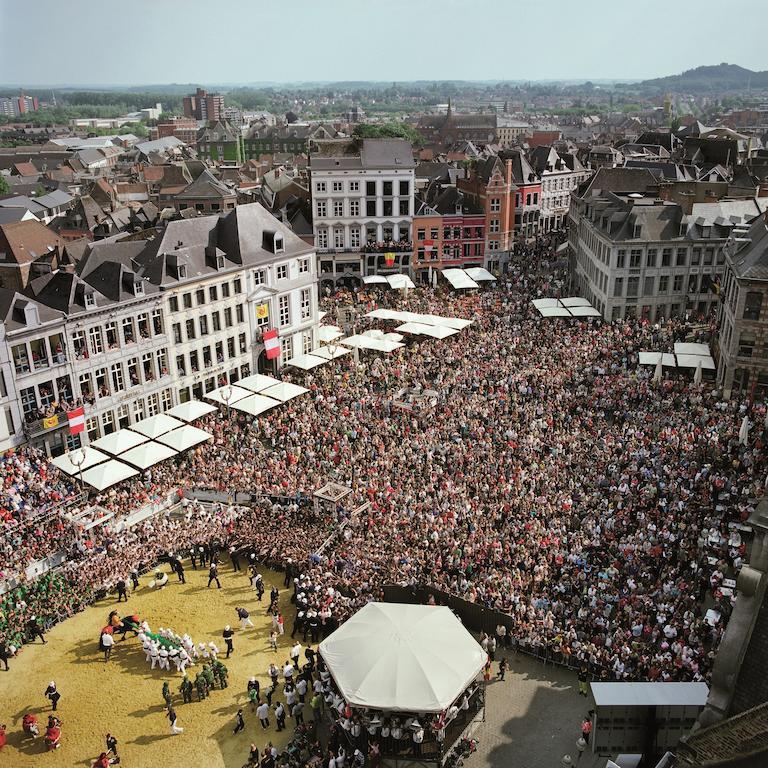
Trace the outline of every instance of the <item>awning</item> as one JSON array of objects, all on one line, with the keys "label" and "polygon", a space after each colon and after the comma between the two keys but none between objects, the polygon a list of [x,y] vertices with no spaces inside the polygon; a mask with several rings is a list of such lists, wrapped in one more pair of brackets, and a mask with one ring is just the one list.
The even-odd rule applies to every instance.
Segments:
[{"label": "awning", "polygon": [[343,336],[343,331],[336,326],[330,325],[328,326],[320,326],[318,333],[318,340],[323,343],[329,343]]},{"label": "awning", "polygon": [[138,470],[121,461],[113,460],[108,461],[97,465],[82,473],[82,481],[100,491],[122,481],[139,474]]},{"label": "awning", "polygon": [[367,285],[376,284],[388,284],[386,277],[378,275],[369,275],[362,278],[362,282]]},{"label": "awning", "polygon": [[279,401],[284,402],[288,401],[310,391],[303,387],[287,382],[280,382],[280,383],[265,390],[261,394]]},{"label": "awning", "polygon": [[133,425],[133,430],[145,435],[150,438],[155,438],[183,425],[184,423],[165,414],[156,414]]},{"label": "awning", "polygon": [[586,299],[582,297],[567,297],[559,300],[561,304],[566,307],[587,307],[591,306],[590,302]]},{"label": "awning", "polygon": [[467,319],[446,317],[428,314],[420,315],[417,318],[412,318],[416,322],[434,325],[438,325],[462,330],[472,324],[472,321]]},{"label": "awning", "polygon": [[258,393],[276,384],[280,383],[280,380],[273,377],[261,374],[254,374],[240,380],[238,383],[239,386],[247,390],[246,395],[254,392]]},{"label": "awning", "polygon": [[399,326],[396,330],[403,333],[407,333],[417,335],[424,335],[438,339],[442,339],[460,332],[458,330],[444,326],[431,325],[420,323],[409,322]]},{"label": "awning", "polygon": [[485,663],[487,655],[448,607],[382,603],[368,603],[320,644],[319,650],[343,698],[352,706],[395,712],[438,713],[450,707],[476,678]]},{"label": "awning", "polygon": [[[247,389],[237,385],[227,385],[213,390],[205,395],[206,398],[225,405],[227,404],[231,405],[241,399],[248,396],[252,393],[250,389]],[[227,402],[221,393],[229,394],[229,399]]]},{"label": "awning", "polygon": [[676,363],[675,356],[670,353],[665,353],[649,351],[642,351],[638,353],[638,363],[641,365],[657,365],[661,356],[663,366],[672,367],[676,367]]},{"label": "awning", "polygon": [[190,425],[185,425],[158,438],[158,442],[162,443],[174,449],[178,452],[184,451],[211,438],[213,436],[206,431]]},{"label": "awning", "polygon": [[216,406],[196,400],[192,400],[178,405],[166,412],[167,415],[181,420],[187,422],[193,421],[217,410]]},{"label": "awning", "polygon": [[253,394],[241,400],[231,407],[237,410],[256,416],[280,405],[278,400],[259,394]]},{"label": "awning", "polygon": [[338,345],[334,347],[328,346],[321,347],[310,351],[311,355],[322,358],[325,360],[335,359],[345,355],[349,354],[350,350],[342,346]]},{"label": "awning", "polygon": [[404,336],[398,333],[390,332],[391,333],[386,333],[380,338],[387,341],[396,342],[403,342]]},{"label": "awning", "polygon": [[685,343],[679,342],[674,344],[674,352],[678,355],[695,355],[707,357],[711,356],[710,350],[708,344],[698,343]]},{"label": "awning", "polygon": [[573,317],[600,317],[601,315],[597,309],[591,306],[570,306],[568,309]]},{"label": "awning", "polygon": [[496,281],[496,277],[491,274],[488,270],[480,267],[471,267],[463,269],[469,277],[477,282],[492,281]]},{"label": "awning", "polygon": [[563,307],[542,307],[537,309],[543,317],[566,317],[571,318],[572,316],[571,312],[567,309]]},{"label": "awning", "polygon": [[120,455],[120,459],[143,470],[153,465],[176,455],[177,451],[168,446],[157,442],[151,441],[131,449]]},{"label": "awning", "polygon": [[386,309],[375,309],[364,316],[375,319],[397,321],[401,320],[401,313],[397,311]]},{"label": "awning", "polygon": [[372,337],[365,335],[355,335],[342,340],[348,346],[365,349],[373,350],[385,353],[389,353],[404,346],[401,342],[383,338]]},{"label": "awning", "polygon": [[[52,459],[50,463],[69,475],[77,475],[81,469],[85,470],[95,465],[110,460],[109,456],[90,446],[89,446],[69,452]],[[80,469],[71,459],[71,455],[75,454],[77,459],[81,459],[81,451],[84,451],[84,459]]]},{"label": "awning", "polygon": [[464,289],[479,288],[478,284],[461,269],[444,269],[441,274],[445,277],[454,289]]},{"label": "awning", "polygon": [[117,455],[138,445],[147,441],[148,437],[130,429],[124,428],[98,439],[91,443],[92,447],[112,454]]},{"label": "awning", "polygon": [[714,359],[710,356],[677,354],[676,357],[678,367],[689,368],[697,368],[700,362],[703,370],[716,370]]},{"label": "awning", "polygon": [[386,279],[392,289],[406,289],[415,288],[415,285],[408,275],[401,274],[394,274],[386,277]]},{"label": "awning", "polygon": [[304,355],[299,355],[291,359],[287,364],[296,368],[303,370],[310,370],[321,365],[325,364],[330,361],[326,358],[308,354]]},{"label": "awning", "polygon": [[531,303],[538,309],[557,307],[561,306],[559,300],[552,298],[541,298],[537,299],[533,299]]}]

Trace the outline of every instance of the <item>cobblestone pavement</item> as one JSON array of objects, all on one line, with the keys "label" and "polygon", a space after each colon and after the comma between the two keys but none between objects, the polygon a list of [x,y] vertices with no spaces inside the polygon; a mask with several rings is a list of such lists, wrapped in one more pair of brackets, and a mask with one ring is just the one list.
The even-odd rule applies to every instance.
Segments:
[{"label": "cobblestone pavement", "polygon": [[[591,695],[588,699],[579,695],[576,673],[559,667],[544,664],[527,656],[511,654],[510,666],[503,682],[495,680],[489,683],[486,698],[486,719],[474,733],[479,740],[478,752],[466,760],[465,768],[561,768],[561,758],[566,754],[571,754],[575,766],[578,754],[575,743],[581,734],[581,721],[594,704]],[[588,747],[579,761],[579,768],[602,768],[606,763],[606,758],[593,755]],[[497,651],[496,660],[502,656]]]}]

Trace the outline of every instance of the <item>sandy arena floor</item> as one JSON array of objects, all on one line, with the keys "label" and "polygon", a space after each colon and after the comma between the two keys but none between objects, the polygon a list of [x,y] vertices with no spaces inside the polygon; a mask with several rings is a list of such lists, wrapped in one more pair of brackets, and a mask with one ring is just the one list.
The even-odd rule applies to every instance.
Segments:
[{"label": "sandy arena floor", "polygon": [[[247,760],[251,741],[261,750],[270,739],[279,748],[287,742],[292,729],[277,734],[272,714],[268,731],[264,731],[246,703],[247,678],[255,674],[264,690],[269,680],[267,670],[272,659],[280,666],[288,657],[293,614],[289,590],[283,588],[283,575],[263,570],[266,592],[260,605],[244,573],[234,573],[229,563],[220,569],[222,589],[206,589],[208,569],[194,571],[186,560],[186,585],[181,585],[173,574],[167,587],[158,591],[146,587],[152,576],[144,575],[140,588],[119,606],[112,595],[53,629],[45,636],[48,642],[25,646],[17,658],[10,661],[11,672],[0,671],[0,723],[7,724],[8,744],[0,754],[0,765],[16,768],[51,766],[89,766],[103,749],[106,732],[116,735],[122,766],[129,768],[240,768]],[[196,643],[214,641],[222,652],[226,648],[221,634],[227,623],[235,630],[234,652],[228,661],[221,655],[229,671],[229,688],[215,691],[202,703],[182,704],[178,687],[182,678],[173,665],[171,671],[150,670],[137,638],[115,643],[111,660],[105,664],[98,648],[99,632],[112,608],[147,619],[152,628],[171,627],[179,634],[189,633]],[[55,680],[61,695],[57,714],[62,718],[62,747],[47,754],[42,737],[51,703],[42,695],[51,679]],[[269,591],[273,584],[280,589],[280,601],[288,635],[280,639],[278,654],[269,651],[270,620],[266,616]],[[163,681],[169,681],[183,734],[171,735],[161,695]],[[31,710],[39,716],[42,735],[35,740],[25,739],[21,727],[22,716]],[[235,606],[246,606],[256,627],[241,632]],[[246,730],[233,736],[237,706],[244,707]],[[272,702],[280,699],[281,685]],[[200,665],[190,667],[193,677]]]}]

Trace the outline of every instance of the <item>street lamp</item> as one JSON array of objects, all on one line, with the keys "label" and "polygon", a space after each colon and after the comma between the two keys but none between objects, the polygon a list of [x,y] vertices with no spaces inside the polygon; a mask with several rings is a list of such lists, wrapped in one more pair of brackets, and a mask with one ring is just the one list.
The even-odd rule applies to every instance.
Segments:
[{"label": "street lamp", "polygon": [[69,453],[69,458],[73,465],[77,467],[78,470],[80,490],[81,494],[83,489],[82,472],[82,468],[86,460],[85,448],[81,447]]},{"label": "street lamp", "polygon": [[221,396],[225,403],[227,410],[227,414],[228,420],[230,415],[230,410],[229,403],[232,397],[233,393],[233,389],[231,384],[227,383],[224,387],[221,388]]}]

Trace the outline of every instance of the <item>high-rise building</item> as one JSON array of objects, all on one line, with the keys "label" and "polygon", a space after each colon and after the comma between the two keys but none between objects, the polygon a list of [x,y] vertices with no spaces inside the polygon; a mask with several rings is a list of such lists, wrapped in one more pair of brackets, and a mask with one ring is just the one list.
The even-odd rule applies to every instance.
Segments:
[{"label": "high-rise building", "polygon": [[184,113],[186,117],[191,117],[203,121],[216,121],[223,118],[224,104],[224,98],[221,94],[215,93],[208,93],[205,89],[197,88],[195,93],[189,95],[184,98],[183,103]]},{"label": "high-rise building", "polygon": [[30,112],[37,111],[39,107],[38,98],[27,96],[22,91],[18,97],[0,97],[0,115],[11,116],[18,116]]}]

